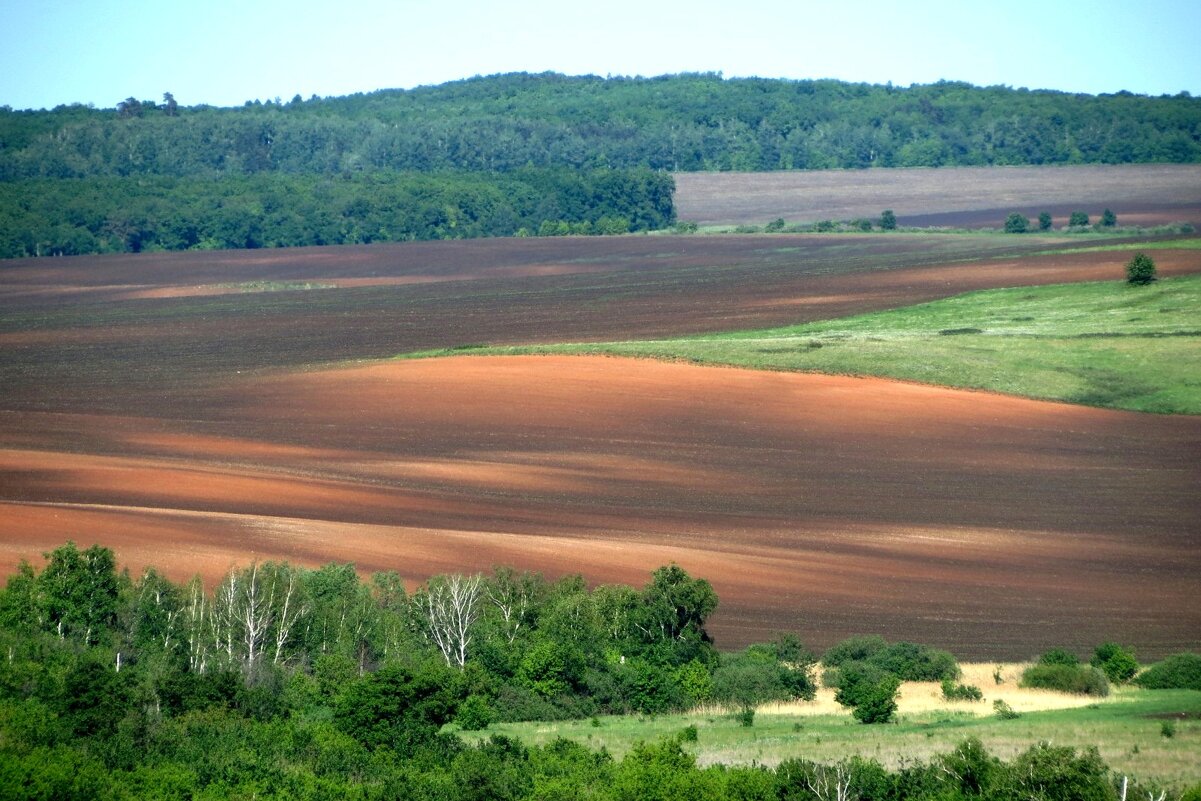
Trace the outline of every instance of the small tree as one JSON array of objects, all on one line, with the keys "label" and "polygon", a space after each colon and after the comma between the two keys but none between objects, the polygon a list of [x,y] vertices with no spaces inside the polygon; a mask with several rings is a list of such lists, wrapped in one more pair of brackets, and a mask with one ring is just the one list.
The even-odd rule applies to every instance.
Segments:
[{"label": "small tree", "polygon": [[1005,222],[1004,229],[1005,233],[1024,233],[1028,231],[1029,227],[1029,220],[1022,214],[1015,212],[1009,214]]},{"label": "small tree", "polygon": [[1102,670],[1110,681],[1116,684],[1126,683],[1138,672],[1139,666],[1133,652],[1129,649],[1115,643],[1107,642],[1097,647],[1090,662],[1092,666]]},{"label": "small tree", "polygon": [[897,219],[892,209],[886,209],[882,214],[880,220],[880,225],[881,229],[890,231],[897,229]]},{"label": "small tree", "polygon": [[839,686],[834,699],[841,705],[851,708],[853,717],[864,723],[888,723],[897,709],[896,698],[901,680],[893,674],[862,662],[848,662],[840,668]]},{"label": "small tree", "polygon": [[1069,226],[1076,227],[1087,226],[1089,223],[1089,217],[1087,213],[1080,211],[1075,211],[1071,213],[1069,220]]},{"label": "small tree", "polygon": [[785,220],[782,218],[776,218],[776,219],[766,224],[764,231],[767,233],[777,233],[783,231],[785,226]]},{"label": "small tree", "polygon": [[1126,265],[1127,283],[1135,285],[1146,285],[1156,280],[1156,268],[1153,260],[1146,254],[1139,252]]},{"label": "small tree", "polygon": [[1040,231],[1049,231],[1052,227],[1053,222],[1051,214],[1045,211],[1039,214],[1039,227]]},{"label": "small tree", "polygon": [[1117,219],[1115,214],[1111,209],[1106,208],[1103,213],[1099,223],[1100,227],[1115,227],[1117,223]]}]

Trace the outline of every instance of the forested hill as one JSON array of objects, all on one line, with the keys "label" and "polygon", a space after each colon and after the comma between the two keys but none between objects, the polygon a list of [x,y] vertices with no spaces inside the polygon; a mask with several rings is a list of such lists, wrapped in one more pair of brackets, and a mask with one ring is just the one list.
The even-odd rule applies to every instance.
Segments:
[{"label": "forested hill", "polygon": [[186,177],[267,172],[327,174],[377,170],[506,172],[525,167],[610,168],[642,167],[666,171],[808,169],[961,165],[1174,162],[1201,162],[1201,99],[1187,95],[1151,97],[1122,93],[1096,96],[943,82],[906,88],[818,80],[725,79],[713,74],[634,78],[569,77],[555,74],[509,74],[406,90],[387,90],[344,97],[247,104],[237,108],[189,106],[166,95],[162,101],[129,99],[108,110],[66,105],[51,111],[0,110],[0,180],[147,175]]}]

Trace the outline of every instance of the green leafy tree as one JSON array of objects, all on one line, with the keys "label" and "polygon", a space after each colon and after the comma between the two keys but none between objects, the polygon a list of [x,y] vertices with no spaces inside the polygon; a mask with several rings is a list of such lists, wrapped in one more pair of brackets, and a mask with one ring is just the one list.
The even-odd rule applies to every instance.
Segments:
[{"label": "green leafy tree", "polygon": [[81,552],[72,541],[68,543],[47,554],[48,564],[38,577],[38,596],[44,610],[44,626],[53,631],[61,638],[70,637],[76,638],[87,644],[98,644],[117,621],[117,610],[120,593],[120,581],[116,570],[113,552],[96,544]]},{"label": "green leafy tree", "polygon": [[895,675],[864,662],[849,662],[842,665],[839,672],[839,685],[834,699],[840,704],[851,709],[854,717],[862,723],[885,723],[890,721],[896,710],[896,698],[901,680]]},{"label": "green leafy tree", "polygon": [[443,670],[430,668],[418,673],[399,666],[389,665],[351,684],[340,697],[334,711],[334,723],[338,728],[370,749],[389,747],[399,754],[411,754],[418,748],[431,744],[440,727],[451,719],[455,708],[454,700],[449,691],[450,678]]},{"label": "green leafy tree", "polygon": [[1072,227],[1080,227],[1089,225],[1089,215],[1085,212],[1079,211],[1075,211],[1070,214],[1068,225]]},{"label": "green leafy tree", "polygon": [[1045,211],[1039,214],[1039,231],[1049,231],[1052,227],[1053,222],[1051,214]]},{"label": "green leafy tree", "polygon": [[1116,643],[1106,642],[1097,647],[1089,664],[1103,671],[1108,679],[1115,684],[1123,684],[1129,681],[1137,674],[1139,667],[1133,651]]},{"label": "green leafy tree", "polygon": [[1024,215],[1014,212],[1009,214],[1005,221],[1004,228],[1004,232],[1018,234],[1027,232],[1029,228],[1029,220]]},{"label": "green leafy tree", "polygon": [[1103,211],[1099,224],[1102,227],[1111,228],[1116,226],[1117,222],[1116,214],[1111,209],[1107,208]]},{"label": "green leafy tree", "polygon": [[879,223],[881,229],[887,231],[897,230],[897,219],[892,209],[885,209],[882,214]]},{"label": "green leafy tree", "polygon": [[1150,256],[1140,252],[1136,254],[1125,266],[1127,283],[1134,285],[1146,285],[1156,280],[1156,266]]}]

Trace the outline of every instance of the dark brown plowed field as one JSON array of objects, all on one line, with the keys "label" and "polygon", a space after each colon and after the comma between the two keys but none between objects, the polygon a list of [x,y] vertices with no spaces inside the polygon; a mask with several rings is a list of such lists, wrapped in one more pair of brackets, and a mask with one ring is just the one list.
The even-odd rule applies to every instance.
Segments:
[{"label": "dark brown plowed field", "polygon": [[1000,228],[1009,212],[1019,211],[1035,219],[1041,211],[1051,212],[1056,226],[1065,226],[1072,211],[1086,211],[1095,223],[1105,207],[1116,212],[1120,224],[1150,226],[1185,221],[1201,227],[1201,165],[1085,165],[1061,167],[999,167],[757,173],[684,173],[676,175],[678,217],[701,224],[763,224],[779,217],[794,223],[862,218],[878,219],[883,209],[892,208],[902,226],[928,226]]},{"label": "dark brown plowed field", "polygon": [[10,447],[0,453],[6,507],[0,527],[6,559],[30,555],[68,537],[114,545],[126,563],[155,563],[180,579],[198,571],[213,580],[233,563],[280,557],[312,564],[350,559],[364,569],[396,568],[411,578],[508,562],[557,574],[582,570],[593,581],[644,582],[649,568],[673,560],[713,581],[723,601],[713,629],[724,646],[770,637],[776,629],[798,630],[814,645],[866,630],[946,645],[967,656],[1019,656],[1055,643],[1083,648],[1114,636],[1152,654],[1192,644],[1201,628],[1201,607],[1179,601],[1197,595],[1201,419],[1152,417],[880,381],[766,373],[601,358],[461,357],[256,378],[214,398],[208,421],[19,413],[6,418]]},{"label": "dark brown plowed field", "polygon": [[[791,629],[820,646],[855,630],[944,644],[967,656],[1024,656],[1048,644],[1091,646],[1102,638],[1121,637],[1149,656],[1197,643],[1201,616],[1188,601],[1201,590],[1198,502],[1201,420],[1109,412],[887,382],[772,374],[605,359],[461,359],[352,365],[343,362],[454,344],[608,339],[770,325],[895,306],[978,288],[1118,277],[1128,253],[1018,257],[1047,243],[968,237],[634,237],[613,239],[516,240],[359,248],[42,260],[3,264],[0,287],[0,569],[71,539],[108,544],[133,568],[152,562],[179,579],[198,571],[209,577],[253,558],[356,562],[362,569],[395,568],[411,579],[500,563],[641,584],[654,566],[673,560],[713,581],[724,600],[713,627],[724,647]],[[1158,251],[1162,274],[1201,271],[1198,251]],[[303,282],[335,288],[244,293]]]}]

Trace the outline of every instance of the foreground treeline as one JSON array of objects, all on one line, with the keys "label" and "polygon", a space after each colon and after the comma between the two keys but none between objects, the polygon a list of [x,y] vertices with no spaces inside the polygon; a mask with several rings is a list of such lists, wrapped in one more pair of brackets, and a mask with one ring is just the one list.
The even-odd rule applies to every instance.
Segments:
[{"label": "foreground treeline", "polygon": [[568,77],[549,73],[497,75],[408,90],[388,90],[335,98],[250,103],[241,108],[187,107],[168,95],[163,100],[130,98],[107,110],[65,105],[52,111],[0,111],[0,180],[146,175],[188,176],[269,171],[334,174],[350,171],[405,170],[509,171],[530,166],[582,169],[643,167],[665,171],[810,169],[927,166],[1163,162],[1201,161],[1201,101],[1186,94],[1150,98],[1125,92],[1095,96],[946,82],[906,88],[823,80],[723,79],[714,73],[637,78]]},{"label": "foreground treeline", "polygon": [[[829,766],[795,758],[775,767],[699,767],[688,749],[698,730],[636,748],[622,760],[563,739],[537,748],[498,735],[468,746],[453,730],[486,728],[492,720],[576,718],[623,710],[651,714],[713,702],[725,703],[750,724],[754,703],[814,696],[814,659],[790,635],[731,654],[718,654],[704,626],[719,601],[708,583],[674,566],[656,569],[646,587],[604,586],[589,590],[577,576],[551,582],[535,574],[496,568],[490,576],[436,576],[411,593],[391,571],[361,581],[350,565],[331,564],[313,571],[271,562],[231,570],[214,588],[170,582],[151,569],[135,579],[117,570],[111,550],[95,546],[82,551],[70,543],[50,553],[42,570],[23,564],[0,592],[0,799],[230,799],[234,798],[375,799],[789,799],[1117,799],[1119,783],[1095,752],[1039,744],[1005,763],[972,739],[932,761],[889,771],[873,760],[850,758]],[[958,666],[947,652],[869,637],[847,640],[825,654],[829,683],[879,694],[873,675],[894,689],[896,679],[958,676]],[[1126,790],[1140,798],[1149,790],[1132,784]]]},{"label": "foreground treeline", "polygon": [[280,247],[524,235],[602,235],[666,228],[675,221],[672,177],[647,170],[604,170],[524,169],[502,175],[457,173],[431,174],[384,172],[335,175],[264,173],[207,178],[150,176],[139,178],[96,177],[64,180],[36,179],[0,182],[0,258],[168,250]]}]

